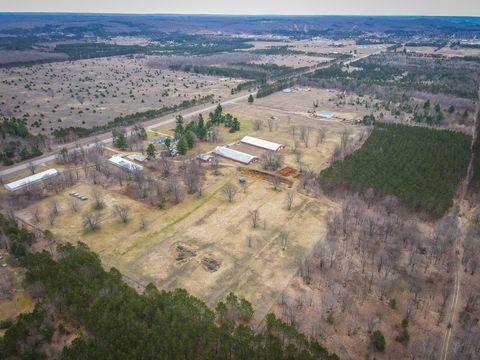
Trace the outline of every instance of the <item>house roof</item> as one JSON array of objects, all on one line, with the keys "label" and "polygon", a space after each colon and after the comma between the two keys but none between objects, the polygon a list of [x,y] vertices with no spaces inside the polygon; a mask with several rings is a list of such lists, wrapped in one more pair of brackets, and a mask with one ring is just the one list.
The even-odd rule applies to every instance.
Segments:
[{"label": "house roof", "polygon": [[9,191],[14,191],[25,187],[29,185],[29,184],[33,184],[44,180],[51,177],[58,175],[60,173],[54,168],[52,168],[32,175],[18,180],[4,185],[5,189]]},{"label": "house roof", "polygon": [[136,164],[131,161],[122,158],[122,157],[113,155],[110,159],[109,157],[108,161],[113,164],[120,167],[130,171],[139,171],[143,170],[143,166]]},{"label": "house roof", "polygon": [[215,148],[214,153],[221,156],[246,164],[248,164],[253,161],[258,159],[258,157],[245,153],[225,147],[220,146]]},{"label": "house roof", "polygon": [[284,147],[284,145],[257,138],[249,136],[245,136],[241,141],[241,142],[246,144],[255,146],[269,150],[277,151],[282,148]]}]

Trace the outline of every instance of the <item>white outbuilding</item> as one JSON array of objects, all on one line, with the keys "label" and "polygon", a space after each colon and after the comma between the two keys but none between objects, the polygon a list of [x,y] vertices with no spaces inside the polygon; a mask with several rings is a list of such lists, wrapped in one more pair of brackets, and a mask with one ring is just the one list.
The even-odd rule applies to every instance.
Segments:
[{"label": "white outbuilding", "polygon": [[246,164],[249,164],[254,162],[258,160],[259,158],[255,156],[242,152],[225,147],[221,146],[215,148],[214,153],[217,155],[239,162]]},{"label": "white outbuilding", "polygon": [[58,175],[60,173],[54,168],[53,168],[32,175],[10,183],[4,185],[5,189],[12,192],[20,189],[25,188],[36,183],[38,183],[47,179]]},{"label": "white outbuilding", "polygon": [[249,136],[245,136],[241,141],[242,143],[246,144],[260,148],[273,151],[279,151],[285,147],[284,145],[257,138]]},{"label": "white outbuilding", "polygon": [[143,166],[142,166],[131,161],[125,159],[120,156],[116,155],[114,155],[108,159],[108,162],[125,170],[133,172],[134,171],[139,171],[143,170]]}]

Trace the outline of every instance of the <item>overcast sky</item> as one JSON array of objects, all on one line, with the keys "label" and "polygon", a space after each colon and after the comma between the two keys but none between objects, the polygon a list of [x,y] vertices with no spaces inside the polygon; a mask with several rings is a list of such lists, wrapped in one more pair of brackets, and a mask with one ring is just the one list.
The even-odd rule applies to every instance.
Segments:
[{"label": "overcast sky", "polygon": [[0,12],[89,12],[112,13],[176,13],[199,14],[296,14],[317,15],[325,14],[378,15],[457,15],[480,16],[480,0],[0,0]]}]

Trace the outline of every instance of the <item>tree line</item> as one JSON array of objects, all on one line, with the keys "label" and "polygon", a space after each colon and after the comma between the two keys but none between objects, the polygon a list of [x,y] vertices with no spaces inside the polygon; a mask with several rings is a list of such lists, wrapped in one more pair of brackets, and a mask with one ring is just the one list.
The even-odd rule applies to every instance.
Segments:
[{"label": "tree line", "polygon": [[424,210],[435,216],[442,216],[450,206],[457,187],[460,181],[465,175],[469,160],[471,137],[457,132],[396,124],[381,123],[377,122],[374,127],[373,132],[362,147],[341,161],[334,162],[331,166],[320,173],[318,179],[321,186],[328,191],[340,187],[347,187],[357,191],[364,191],[371,188],[384,195],[392,194],[399,198],[406,206],[418,210]]},{"label": "tree line", "polygon": [[197,99],[185,100],[178,104],[163,107],[159,109],[154,109],[116,117],[111,121],[103,125],[97,125],[90,128],[80,127],[56,128],[52,133],[56,139],[66,139],[71,136],[82,137],[86,137],[96,133],[98,133],[118,127],[131,125],[139,121],[144,121],[199,104],[206,103],[212,101],[214,95],[207,95]]},{"label": "tree line", "polygon": [[256,333],[248,324],[253,315],[253,309],[248,301],[231,294],[213,310],[200,300],[192,296],[182,289],[171,291],[160,290],[150,283],[141,295],[124,282],[120,273],[115,268],[105,271],[98,256],[92,252],[83,243],[74,246],[69,244],[58,246],[56,262],[48,252],[30,253],[23,258],[22,263],[26,270],[26,284],[31,294],[39,301],[32,313],[20,315],[13,323],[8,323],[6,333],[0,340],[0,358],[29,358],[42,359],[55,333],[66,336],[72,333],[71,329],[80,328],[85,329],[71,344],[64,347],[60,359],[159,359],[163,358],[214,359],[234,358],[243,359],[339,359],[336,355],[329,352],[316,341],[308,339],[293,327],[279,320],[272,314],[267,316],[265,329]]}]

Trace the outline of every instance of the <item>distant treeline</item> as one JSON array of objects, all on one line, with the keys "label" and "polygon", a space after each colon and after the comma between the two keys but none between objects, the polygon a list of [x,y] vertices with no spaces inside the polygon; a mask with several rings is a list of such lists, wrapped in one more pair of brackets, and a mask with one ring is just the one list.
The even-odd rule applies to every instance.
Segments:
[{"label": "distant treeline", "polygon": [[262,55],[289,55],[306,54],[302,51],[297,50],[293,50],[288,46],[272,46],[274,47],[270,47],[262,49],[256,49],[249,51],[255,54]]},{"label": "distant treeline", "polygon": [[4,118],[0,125],[0,161],[6,166],[14,164],[14,162],[27,160],[38,156],[42,155],[41,149],[46,139],[43,135],[35,135],[29,132],[24,120],[14,118],[8,119]]},{"label": "distant treeline", "polygon": [[257,93],[256,97],[261,98],[272,94],[276,92],[292,86],[296,83],[292,80],[287,80],[285,81],[280,81],[268,84],[261,86]]},{"label": "distant treeline", "polygon": [[174,64],[169,67],[172,70],[178,70],[209,75],[228,77],[239,77],[259,81],[263,81],[272,78],[276,78],[305,71],[308,67],[296,68],[274,64],[236,63],[225,67],[213,66],[202,66],[183,64]]},{"label": "distant treeline", "polygon": [[151,119],[173,112],[187,108],[196,105],[211,102],[214,95],[207,95],[198,99],[186,100],[183,101],[179,104],[169,106],[165,106],[159,109],[154,109],[116,117],[111,121],[104,125],[98,125],[90,128],[80,127],[56,128],[52,133],[55,138],[60,139],[73,135],[80,137],[86,137],[98,133],[110,130],[117,127],[132,125],[137,122]]},{"label": "distant treeline", "polygon": [[347,71],[338,65],[318,70],[306,76],[305,80],[311,84],[326,87],[340,88],[344,90],[364,93],[375,89],[375,86],[382,86],[395,87],[405,91],[412,90],[448,94],[471,99],[477,99],[477,91],[480,85],[480,63],[476,61],[469,61],[469,59],[455,58],[448,59],[440,56],[431,56],[396,52],[373,55],[355,62],[355,70]]},{"label": "distant treeline", "polygon": [[394,195],[406,206],[418,211],[426,211],[437,217],[442,216],[452,204],[452,200],[458,185],[466,173],[469,161],[471,137],[458,132],[397,124],[377,123],[371,135],[360,149],[349,155],[343,160],[336,162],[330,167],[320,173],[319,180],[323,189],[330,191],[338,187],[346,187],[355,191],[365,191],[370,188],[382,195]]}]

